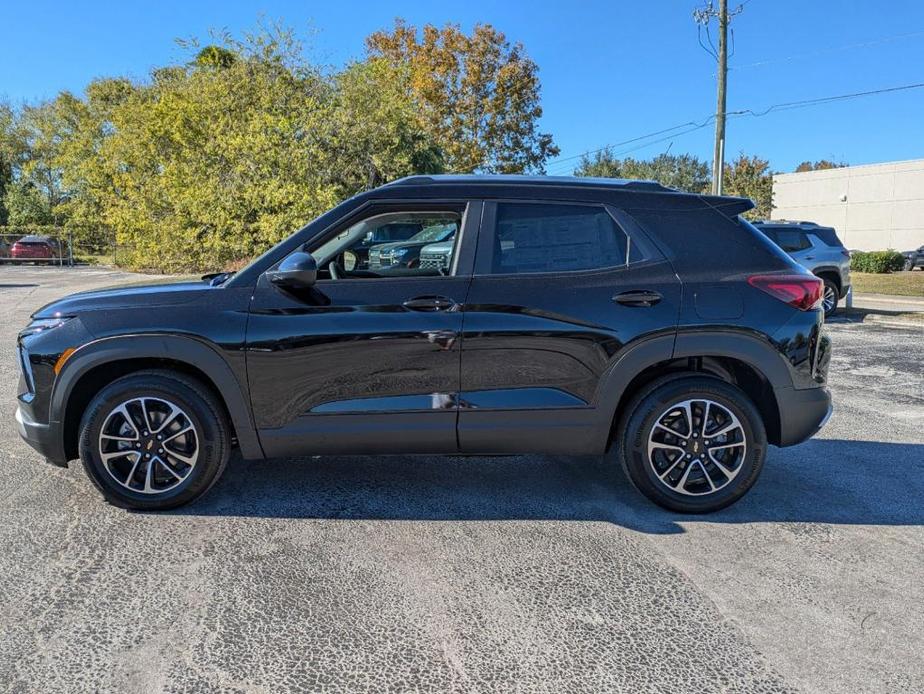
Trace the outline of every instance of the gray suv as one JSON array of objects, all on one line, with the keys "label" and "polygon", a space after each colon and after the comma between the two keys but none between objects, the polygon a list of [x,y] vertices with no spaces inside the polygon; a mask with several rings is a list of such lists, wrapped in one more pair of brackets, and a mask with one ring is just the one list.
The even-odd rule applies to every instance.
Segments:
[{"label": "gray suv", "polygon": [[824,293],[823,304],[825,316],[830,316],[835,312],[839,300],[846,296],[850,286],[850,255],[837,236],[835,229],[804,221],[793,221],[774,220],[757,222],[753,224],[801,265],[824,281]]}]

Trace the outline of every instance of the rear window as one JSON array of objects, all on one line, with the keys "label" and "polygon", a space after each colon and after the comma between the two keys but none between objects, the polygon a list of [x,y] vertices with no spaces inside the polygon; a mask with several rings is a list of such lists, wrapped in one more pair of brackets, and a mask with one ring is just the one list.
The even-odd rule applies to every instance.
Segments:
[{"label": "rear window", "polygon": [[627,265],[628,236],[602,207],[583,205],[519,203],[498,203],[492,270],[496,274],[515,274],[589,270]]}]

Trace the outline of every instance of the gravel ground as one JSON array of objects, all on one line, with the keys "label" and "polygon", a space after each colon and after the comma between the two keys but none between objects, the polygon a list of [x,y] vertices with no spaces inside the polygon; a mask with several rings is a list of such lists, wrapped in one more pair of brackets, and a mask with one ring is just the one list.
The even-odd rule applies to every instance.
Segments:
[{"label": "gravel ground", "polygon": [[164,691],[357,691],[906,692],[924,690],[924,329],[831,323],[835,351],[830,376],[837,411],[816,440],[790,449],[772,449],[759,485],[737,506],[709,517],[680,517],[648,505],[606,461],[557,457],[465,458],[339,457],[247,463],[233,459],[226,476],[203,501],[167,515],[131,514],[104,505],[78,465],[64,471],[44,464],[17,436],[13,419],[16,378],[14,334],[36,307],[67,292],[133,280],[132,275],[96,269],[70,270],[0,266],[0,651],[0,690],[17,692]]}]

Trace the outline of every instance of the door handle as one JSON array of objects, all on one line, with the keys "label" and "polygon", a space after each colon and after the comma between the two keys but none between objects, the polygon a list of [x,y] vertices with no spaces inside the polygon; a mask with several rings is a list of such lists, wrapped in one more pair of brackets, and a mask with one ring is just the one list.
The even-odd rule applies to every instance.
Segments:
[{"label": "door handle", "polygon": [[409,299],[403,302],[403,306],[411,310],[432,312],[448,310],[458,305],[455,301],[447,297],[441,296],[422,296]]},{"label": "door handle", "polygon": [[654,291],[644,290],[633,290],[620,293],[614,296],[613,301],[622,305],[638,307],[650,307],[660,302],[663,297],[660,293]]}]

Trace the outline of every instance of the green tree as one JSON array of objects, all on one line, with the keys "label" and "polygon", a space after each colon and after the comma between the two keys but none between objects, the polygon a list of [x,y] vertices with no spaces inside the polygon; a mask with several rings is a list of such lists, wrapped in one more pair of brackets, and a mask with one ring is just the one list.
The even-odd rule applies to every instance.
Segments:
[{"label": "green tree", "polygon": [[619,159],[608,149],[604,149],[591,156],[584,155],[575,171],[575,176],[590,176],[616,178],[655,180],[667,186],[688,192],[701,193],[709,189],[710,182],[710,168],[709,164],[690,154],[673,155],[662,154],[650,160],[638,160],[631,158]]},{"label": "green tree", "polygon": [[410,70],[407,91],[424,128],[442,151],[447,170],[464,173],[476,171],[506,173],[543,172],[547,159],[559,153],[551,136],[538,130],[542,113],[538,67],[526,54],[521,43],[510,44],[504,34],[487,24],[477,24],[470,35],[463,33],[458,25],[448,24],[441,28],[426,24],[419,35],[417,28],[397,19],[393,30],[375,32],[365,41],[370,58],[385,58],[394,66]]},{"label": "green tree", "polygon": [[8,103],[0,102],[0,226],[8,224],[8,209],[6,199],[9,189],[13,182],[13,168],[16,157],[14,144],[15,138],[14,132],[15,116],[13,109]]},{"label": "green tree", "polygon": [[734,161],[725,165],[724,194],[745,197],[752,199],[756,207],[744,215],[752,219],[765,219],[770,218],[773,207],[772,200],[773,196],[772,175],[768,161],[757,156],[749,156],[741,153]]}]

